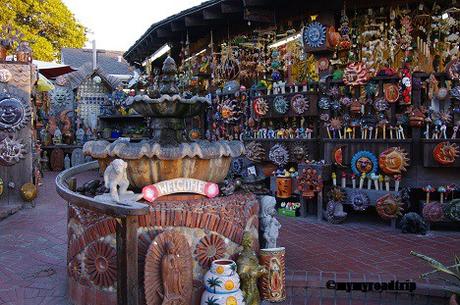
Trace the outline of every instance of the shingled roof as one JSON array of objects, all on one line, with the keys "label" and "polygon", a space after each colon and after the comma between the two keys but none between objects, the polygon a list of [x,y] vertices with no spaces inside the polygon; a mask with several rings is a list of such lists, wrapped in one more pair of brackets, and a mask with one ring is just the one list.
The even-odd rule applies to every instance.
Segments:
[{"label": "shingled roof", "polygon": [[[115,75],[132,75],[133,73],[132,69],[129,64],[122,56],[123,52],[119,51],[103,50],[98,50],[97,57],[97,66],[101,68],[105,73]],[[61,62],[74,68],[78,69],[84,65],[88,63],[92,63],[92,49],[62,48],[61,53]]]},{"label": "shingled roof", "polygon": [[94,75],[98,75],[113,89],[121,85],[122,85],[122,81],[118,78],[109,74],[101,67],[97,67],[96,70],[93,70],[91,61],[80,67],[79,70],[65,75],[65,76],[69,83],[72,90],[78,88],[85,80]]}]

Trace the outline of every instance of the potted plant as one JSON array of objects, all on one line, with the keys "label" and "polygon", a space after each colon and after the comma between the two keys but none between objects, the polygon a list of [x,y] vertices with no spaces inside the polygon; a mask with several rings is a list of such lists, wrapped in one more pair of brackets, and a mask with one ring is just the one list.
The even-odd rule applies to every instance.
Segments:
[{"label": "potted plant", "polygon": [[19,33],[17,30],[13,30],[11,26],[12,25],[5,26],[7,25],[3,25],[1,29],[0,36],[0,60],[4,61],[6,59],[8,51],[12,50],[14,47],[23,38],[23,34]]},{"label": "potted plant", "polygon": [[442,287],[447,291],[453,293],[450,299],[449,305],[459,305],[460,287],[460,257],[455,256],[454,261],[454,265],[450,266],[446,266],[438,261],[432,258],[416,252],[411,250],[411,255],[415,256],[425,261],[432,266],[435,270],[425,273],[420,276],[422,278],[426,278],[430,276],[439,272],[446,274],[454,280],[446,279],[442,278],[445,282],[446,286]]}]

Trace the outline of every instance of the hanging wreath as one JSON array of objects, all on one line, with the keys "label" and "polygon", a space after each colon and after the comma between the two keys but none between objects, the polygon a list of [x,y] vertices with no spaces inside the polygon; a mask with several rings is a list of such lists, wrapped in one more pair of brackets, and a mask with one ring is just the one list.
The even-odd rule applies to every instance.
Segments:
[{"label": "hanging wreath", "polygon": [[387,220],[394,219],[400,216],[402,216],[402,210],[403,212],[402,204],[399,198],[391,194],[387,194],[377,199],[376,204],[376,209],[379,215],[382,219]]},{"label": "hanging wreath", "polygon": [[351,163],[351,167],[353,172],[356,176],[360,177],[363,173],[367,175],[372,173],[376,174],[377,173],[378,163],[376,156],[372,153],[368,151],[358,151],[352,158]]},{"label": "hanging wreath", "polygon": [[309,107],[310,106],[309,101],[304,95],[300,94],[295,94],[291,99],[291,105],[292,109],[296,114],[300,115],[307,111],[308,111]]},{"label": "hanging wreath", "polygon": [[269,156],[270,161],[279,166],[283,166],[287,164],[289,160],[289,155],[288,151],[284,145],[280,144],[276,144],[270,149]]},{"label": "hanging wreath", "polygon": [[273,101],[275,111],[280,114],[286,114],[289,109],[289,102],[282,96],[277,96]]},{"label": "hanging wreath", "polygon": [[356,191],[352,193],[350,200],[352,206],[354,210],[359,211],[363,211],[367,209],[370,205],[370,201],[368,195],[362,192]]}]

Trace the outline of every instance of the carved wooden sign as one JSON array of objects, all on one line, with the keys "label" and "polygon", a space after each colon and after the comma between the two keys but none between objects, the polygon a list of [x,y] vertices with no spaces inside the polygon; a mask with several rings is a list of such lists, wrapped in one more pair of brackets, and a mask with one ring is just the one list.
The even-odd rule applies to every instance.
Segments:
[{"label": "carved wooden sign", "polygon": [[143,198],[148,201],[151,202],[162,196],[178,193],[194,193],[204,195],[210,198],[216,197],[219,193],[219,186],[215,183],[202,181],[202,180],[187,178],[178,178],[174,179],[162,181],[152,185],[146,186],[142,189]]}]

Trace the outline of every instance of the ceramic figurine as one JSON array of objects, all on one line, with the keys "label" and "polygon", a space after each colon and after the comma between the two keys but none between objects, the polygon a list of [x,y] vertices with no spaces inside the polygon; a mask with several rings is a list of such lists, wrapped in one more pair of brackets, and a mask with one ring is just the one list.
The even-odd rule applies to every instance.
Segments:
[{"label": "ceramic figurine", "polygon": [[62,134],[59,128],[57,127],[54,132],[53,137],[53,142],[56,146],[57,145],[62,143]]},{"label": "ceramic figurine", "polygon": [[64,159],[64,167],[65,169],[69,169],[71,166],[71,161],[68,154],[67,153]]},{"label": "ceramic figurine", "polygon": [[238,273],[241,278],[241,289],[242,289],[246,305],[260,305],[260,297],[259,290],[257,284],[258,278],[267,273],[267,271],[259,262],[255,252],[253,249],[253,239],[249,232],[245,232],[243,236],[242,247],[243,245],[243,250],[240,255],[237,261],[238,267]]},{"label": "ceramic figurine", "polygon": [[124,161],[120,159],[116,159],[109,164],[106,169],[104,173],[104,178],[105,188],[109,190],[111,194],[106,194],[94,197],[97,199],[107,201],[113,201],[117,203],[125,204],[125,202],[135,201],[139,200],[144,196],[141,194],[134,194],[134,192],[128,190],[129,185],[129,181],[127,177],[127,168],[128,164]]},{"label": "ceramic figurine", "polygon": [[275,197],[269,196],[263,196],[261,200],[261,209],[260,216],[261,228],[265,242],[265,248],[272,248],[276,247],[277,240],[279,232],[281,225],[275,217],[276,213],[275,205],[276,207],[276,201]]},{"label": "ceramic figurine", "polygon": [[213,261],[209,270],[204,277],[204,282],[205,290],[203,293],[200,305],[244,305],[246,304],[243,298],[243,294],[240,288],[240,278],[237,272],[237,266],[234,261],[222,259]]}]

